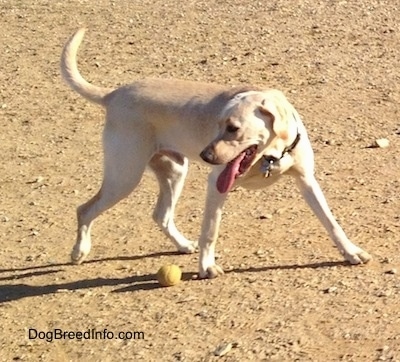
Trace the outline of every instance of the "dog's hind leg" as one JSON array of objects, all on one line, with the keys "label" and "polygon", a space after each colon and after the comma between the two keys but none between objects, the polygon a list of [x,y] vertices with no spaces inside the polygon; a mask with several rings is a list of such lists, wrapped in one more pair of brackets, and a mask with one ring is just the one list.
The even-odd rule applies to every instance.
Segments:
[{"label": "dog's hind leg", "polygon": [[133,127],[120,127],[113,125],[110,126],[106,124],[103,137],[104,157],[104,173],[102,185],[98,193],[86,203],[78,207],[77,211],[78,227],[76,244],[74,246],[71,255],[72,262],[76,264],[82,263],[89,253],[91,248],[91,238],[90,233],[93,222],[95,218],[108,209],[130,194],[140,181],[146,166],[153,154],[153,146],[151,142],[143,143],[143,140],[151,140],[152,135],[150,130],[140,129],[138,130]]},{"label": "dog's hind leg", "polygon": [[178,154],[171,155],[172,157],[166,155],[156,154],[149,163],[150,167],[155,174],[159,183],[160,191],[156,206],[153,213],[153,220],[157,223],[164,233],[174,244],[181,253],[192,253],[196,251],[197,247],[197,242],[191,241],[185,238],[177,229],[174,220],[175,207],[182,190],[188,169],[188,159]]},{"label": "dog's hind leg", "polygon": [[351,242],[347,237],[345,233],[333,216],[321,189],[313,174],[308,174],[310,175],[296,177],[297,184],[304,198],[315,214],[321,222],[338,248],[345,258],[348,261],[352,264],[358,264],[367,263],[372,257],[365,251]]}]

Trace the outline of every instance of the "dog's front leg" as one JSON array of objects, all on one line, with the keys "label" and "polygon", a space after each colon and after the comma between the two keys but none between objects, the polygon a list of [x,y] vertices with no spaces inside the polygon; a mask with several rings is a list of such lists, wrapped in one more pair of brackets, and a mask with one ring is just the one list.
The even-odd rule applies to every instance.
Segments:
[{"label": "dog's front leg", "polygon": [[199,278],[214,278],[224,273],[222,268],[215,263],[215,248],[218,235],[222,212],[223,205],[228,193],[223,194],[219,193],[216,187],[216,180],[221,170],[217,167],[210,174],[208,178],[208,184],[206,202],[199,242],[200,255],[199,258]]},{"label": "dog's front leg", "polygon": [[367,263],[372,257],[365,251],[351,242],[347,237],[345,233],[332,214],[324,195],[318,183],[313,174],[309,174],[307,175],[303,175],[296,177],[297,184],[305,200],[319,219],[328,232],[334,242],[347,261],[348,261],[352,264],[358,264]]}]

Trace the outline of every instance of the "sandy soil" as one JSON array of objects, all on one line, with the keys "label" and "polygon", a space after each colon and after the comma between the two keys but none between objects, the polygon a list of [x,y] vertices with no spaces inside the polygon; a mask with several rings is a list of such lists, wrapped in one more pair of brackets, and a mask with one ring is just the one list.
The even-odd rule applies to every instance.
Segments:
[{"label": "sandy soil", "polygon": [[[399,2],[390,0],[330,1],[185,1],[89,1],[1,0],[0,113],[0,198],[0,322],[0,361],[271,361],[400,361],[400,281],[399,146],[400,54]],[[317,175],[335,214],[350,238],[371,253],[375,260],[363,267],[346,265],[319,223],[306,205],[289,178],[265,191],[232,191],[226,206],[218,245],[219,263],[230,272],[214,280],[192,280],[197,271],[197,255],[178,255],[150,218],[158,190],[153,175],[146,175],[136,193],[99,218],[93,230],[93,248],[87,263],[79,266],[69,265],[69,254],[75,240],[75,208],[97,192],[101,179],[101,152],[102,110],[80,98],[62,83],[59,73],[59,55],[66,38],[80,25],[89,29],[80,52],[80,67],[86,78],[99,85],[114,86],[147,76],[180,78],[232,84],[250,83],[283,89],[305,120],[316,154]],[[198,237],[204,201],[207,167],[193,163],[177,213],[177,224],[190,239]],[[33,332],[85,332],[93,329],[103,336],[105,332],[131,332],[132,339],[28,339]],[[160,266],[170,261],[181,266],[185,279],[175,288],[159,288],[154,275]],[[388,149],[368,148],[376,139],[384,137],[391,141]],[[213,356],[218,346],[231,343],[234,347],[222,357]]]}]

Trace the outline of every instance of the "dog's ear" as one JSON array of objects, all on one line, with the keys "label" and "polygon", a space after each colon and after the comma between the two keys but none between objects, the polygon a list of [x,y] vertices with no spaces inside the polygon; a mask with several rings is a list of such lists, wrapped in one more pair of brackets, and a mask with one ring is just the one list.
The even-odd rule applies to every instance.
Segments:
[{"label": "dog's ear", "polygon": [[269,95],[273,96],[266,98],[261,102],[260,112],[271,118],[272,118],[273,130],[278,137],[285,140],[288,138],[289,116],[292,112],[289,112],[290,104],[282,93],[278,91],[274,91],[274,93]]}]

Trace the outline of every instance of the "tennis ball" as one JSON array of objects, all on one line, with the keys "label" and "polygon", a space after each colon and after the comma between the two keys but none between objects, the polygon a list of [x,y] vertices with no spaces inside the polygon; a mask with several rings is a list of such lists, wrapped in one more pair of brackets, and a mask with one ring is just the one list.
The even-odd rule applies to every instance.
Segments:
[{"label": "tennis ball", "polygon": [[157,279],[160,285],[165,287],[172,286],[173,286],[179,283],[181,279],[182,274],[181,269],[176,265],[172,264],[168,264],[163,266],[158,270],[157,275]]}]

